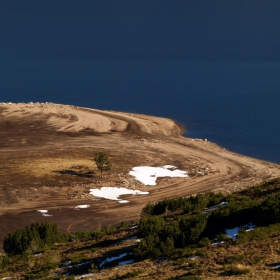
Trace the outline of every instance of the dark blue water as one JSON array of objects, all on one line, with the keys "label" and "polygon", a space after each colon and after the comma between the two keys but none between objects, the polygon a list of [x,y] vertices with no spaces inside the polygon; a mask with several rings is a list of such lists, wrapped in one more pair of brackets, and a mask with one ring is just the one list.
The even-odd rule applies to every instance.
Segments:
[{"label": "dark blue water", "polygon": [[129,0],[125,1],[65,0],[32,1],[1,0],[0,8],[0,101],[11,102],[47,101],[103,109],[134,112],[172,118],[184,125],[187,129],[186,136],[202,138],[206,138],[234,151],[259,158],[280,163],[280,115],[278,107],[280,96],[280,0],[237,0],[173,1],[155,0],[143,1]]}]

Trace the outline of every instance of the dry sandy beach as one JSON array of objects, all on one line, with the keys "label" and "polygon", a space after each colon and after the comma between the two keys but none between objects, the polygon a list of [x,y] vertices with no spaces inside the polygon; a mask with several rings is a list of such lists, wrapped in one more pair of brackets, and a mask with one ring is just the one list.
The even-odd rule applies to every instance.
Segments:
[{"label": "dry sandy beach", "polygon": [[[259,183],[280,176],[280,165],[275,164],[233,153],[206,140],[182,137],[184,128],[170,119],[136,114],[106,111],[49,103],[32,103],[24,104],[0,103],[0,144],[1,158],[0,181],[0,243],[8,232],[35,221],[41,222],[48,220],[56,222],[62,231],[90,230],[110,224],[115,224],[122,221],[134,221],[139,219],[142,207],[147,203],[169,198],[180,197],[207,191],[233,192]],[[144,185],[128,173],[136,166],[163,166],[172,164],[190,176],[175,178],[165,177],[157,179],[157,184],[153,186]],[[130,202],[122,204],[117,201],[94,197],[90,193],[90,188],[113,187],[123,187],[150,193],[146,195],[126,195],[121,198]],[[97,169],[93,160],[95,153],[100,151],[107,152],[113,164],[112,169],[101,180]],[[47,210],[48,216],[37,210]]]}]

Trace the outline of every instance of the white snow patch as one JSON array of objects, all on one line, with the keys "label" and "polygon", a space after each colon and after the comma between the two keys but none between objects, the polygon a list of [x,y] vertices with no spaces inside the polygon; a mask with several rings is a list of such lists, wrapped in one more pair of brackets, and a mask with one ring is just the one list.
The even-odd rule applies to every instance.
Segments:
[{"label": "white snow patch", "polygon": [[47,213],[49,211],[47,210],[37,210],[38,212],[43,213]]},{"label": "white snow patch", "polygon": [[247,228],[246,231],[249,231],[254,229],[255,227],[256,226],[251,223],[248,224],[244,226],[238,227],[237,227],[230,229],[225,229],[226,233],[226,235],[233,239],[235,239],[237,234],[238,234],[240,228]]},{"label": "white snow patch", "polygon": [[222,202],[217,205],[227,205],[229,203],[227,202]]},{"label": "white snow patch", "polygon": [[132,259],[130,260],[128,260],[119,262],[119,266],[122,266],[133,263],[135,261]]},{"label": "white snow patch", "polygon": [[128,203],[130,201],[126,200],[119,200],[119,203]]},{"label": "white snow patch", "polygon": [[124,254],[119,254],[121,255],[113,257],[109,257],[98,266],[101,267],[105,265],[103,264],[109,263],[116,260],[120,259],[128,255],[126,254],[128,253],[122,253]]},{"label": "white snow patch", "polygon": [[135,234],[134,236],[133,236],[126,238],[123,239],[122,242],[131,241],[135,242],[133,243],[138,243],[138,239],[140,243],[140,238],[139,240]]},{"label": "white snow patch", "polygon": [[130,201],[119,199],[119,196],[124,195],[129,195],[127,194],[136,195],[149,194],[149,192],[143,192],[139,190],[133,190],[125,188],[111,187],[103,187],[100,189],[90,189],[90,194],[99,197],[101,197],[112,200],[116,200],[120,203],[127,203]]},{"label": "white snow patch", "polygon": [[170,165],[165,165],[161,167],[155,167],[143,166],[133,167],[129,174],[135,177],[136,177],[137,180],[141,182],[145,185],[156,185],[156,181],[158,177],[188,177],[187,173],[188,172],[177,169],[177,167]]},{"label": "white snow patch", "polygon": [[226,230],[226,235],[233,239],[235,239],[237,234],[238,234],[239,227],[236,227],[232,229],[226,229],[225,232]]},{"label": "white snow patch", "polygon": [[133,236],[129,238],[130,241],[138,238],[136,237],[138,236]]},{"label": "white snow patch", "polygon": [[223,206],[228,204],[228,202],[222,202],[218,204],[210,207],[202,212],[204,214],[211,212],[209,211],[217,210],[219,206]]},{"label": "white snow patch", "polygon": [[132,227],[129,229],[134,229],[139,227],[139,225],[137,225]]},{"label": "white snow patch", "polygon": [[163,167],[166,169],[170,169],[173,170],[178,168],[172,165],[164,165]]},{"label": "white snow patch", "polygon": [[62,267],[69,267],[67,266],[71,265],[72,261],[68,261],[68,262],[62,264]]},{"label": "white snow patch", "polygon": [[38,213],[39,211],[42,215],[43,216],[53,216],[48,214],[48,210],[37,210]]},{"label": "white snow patch", "polygon": [[73,208],[76,210],[78,210],[88,208],[91,206],[89,205],[79,205]]},{"label": "white snow patch", "polygon": [[90,264],[94,261],[90,260],[88,261],[87,261],[77,264],[78,267],[83,266],[89,264]]},{"label": "white snow patch", "polygon": [[[75,276],[75,279],[82,279],[88,277],[94,276],[94,274],[92,273],[88,274],[84,274],[79,276]],[[92,279],[91,277],[90,279]]]},{"label": "white snow patch", "polygon": [[218,204],[210,207],[209,210],[216,210],[219,206],[223,206],[228,204],[228,202],[222,202]]},{"label": "white snow patch", "polygon": [[225,244],[227,242],[223,241],[220,241],[222,242],[218,242],[212,243],[212,246],[216,246],[220,244]]}]

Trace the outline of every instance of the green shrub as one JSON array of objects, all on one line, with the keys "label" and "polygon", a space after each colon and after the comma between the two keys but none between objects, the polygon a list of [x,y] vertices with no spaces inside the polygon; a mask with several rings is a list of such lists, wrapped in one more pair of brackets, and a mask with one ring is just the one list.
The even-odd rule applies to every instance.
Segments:
[{"label": "green shrub", "polygon": [[154,203],[153,205],[150,201],[142,210],[141,215],[141,217],[145,217],[153,215],[154,209]]},{"label": "green shrub", "polygon": [[145,217],[140,219],[139,224],[139,234],[144,237],[149,235],[150,234],[158,234],[163,228],[165,224],[165,222],[163,218],[162,217],[152,216],[150,217]]},{"label": "green shrub", "polygon": [[1,272],[0,275],[0,279],[5,278],[10,276],[11,274],[11,273],[7,271],[5,272]]},{"label": "green shrub", "polygon": [[123,231],[127,229],[127,225],[123,220],[121,223],[116,226],[117,230],[119,231]]},{"label": "green shrub", "polygon": [[54,223],[50,222],[46,222],[41,224],[33,223],[29,226],[24,227],[26,228],[19,229],[6,235],[3,244],[3,248],[7,254],[12,255],[22,254],[23,253],[29,251],[34,253],[47,247],[54,244],[55,242],[59,241],[60,234],[57,225]]},{"label": "green shrub", "polygon": [[0,272],[5,271],[9,264],[10,260],[8,257],[0,255]]},{"label": "green shrub", "polygon": [[198,266],[198,262],[196,261],[189,261],[188,264],[189,267],[192,268],[197,267]]},{"label": "green shrub", "polygon": [[159,243],[159,237],[155,234],[151,235],[149,235],[142,239],[140,243],[138,245],[134,250],[134,252],[135,258],[141,260],[141,259],[150,258],[155,258],[160,257],[161,253],[158,247]]},{"label": "green shrub", "polygon": [[199,246],[202,247],[207,247],[211,245],[211,242],[209,238],[207,237],[203,238],[199,241]]},{"label": "green shrub", "polygon": [[257,221],[259,225],[266,225],[270,224],[279,223],[280,221],[280,195],[279,193],[275,195],[270,195],[262,204],[258,209],[258,219]]},{"label": "green shrub", "polygon": [[205,251],[200,249],[196,251],[195,255],[199,256],[200,257],[205,257],[207,255]]},{"label": "green shrub", "polygon": [[108,235],[115,233],[117,231],[115,227],[112,225],[110,225],[106,227],[102,230]]},{"label": "green shrub", "polygon": [[221,234],[217,234],[215,237],[215,239],[219,242],[226,241],[232,239],[230,237],[223,233],[219,233]]},{"label": "green shrub", "polygon": [[253,241],[260,241],[271,237],[278,236],[280,235],[280,224],[273,224],[271,225],[262,227],[258,227],[250,231],[246,232],[242,232],[237,235],[237,242],[241,243],[245,243]]},{"label": "green shrub", "polygon": [[103,231],[98,229],[92,232],[91,233],[91,237],[94,238],[99,238],[105,235],[106,234],[105,231]]},{"label": "green shrub", "polygon": [[202,214],[201,215],[191,216],[183,216],[179,221],[179,225],[182,235],[180,238],[181,240],[181,246],[188,246],[188,245],[197,243],[201,237],[202,234],[206,227],[207,223],[207,216]]}]

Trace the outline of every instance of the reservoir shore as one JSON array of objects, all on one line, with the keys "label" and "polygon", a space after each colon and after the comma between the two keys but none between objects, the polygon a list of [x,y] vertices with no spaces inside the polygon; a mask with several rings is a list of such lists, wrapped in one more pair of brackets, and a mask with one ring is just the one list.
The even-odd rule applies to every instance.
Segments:
[{"label": "reservoir shore", "polygon": [[[260,184],[260,183],[280,176],[280,165],[234,153],[204,139],[194,139],[183,137],[184,127],[170,119],[138,114],[100,110],[52,103],[31,103],[0,103],[0,149],[1,153],[0,190],[0,244],[7,233],[36,221],[40,223],[47,220],[57,223],[60,230],[68,232],[94,229],[111,224],[136,221],[140,218],[141,209],[148,203],[170,198],[182,197],[208,191],[231,193]],[[159,177],[154,186],[145,185],[128,173],[136,166],[160,167],[166,165],[175,166],[188,174],[188,177]],[[123,187],[150,193],[146,195],[123,195],[122,199],[128,198],[129,203],[122,204],[117,201],[97,198],[90,194],[90,189],[104,187]],[[101,179],[93,159],[95,154],[100,151],[106,152],[113,164],[112,169]],[[40,211],[47,211],[48,215],[43,216]]]}]

